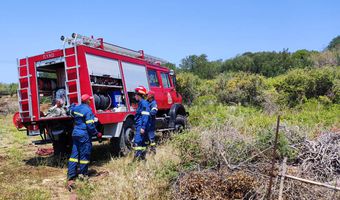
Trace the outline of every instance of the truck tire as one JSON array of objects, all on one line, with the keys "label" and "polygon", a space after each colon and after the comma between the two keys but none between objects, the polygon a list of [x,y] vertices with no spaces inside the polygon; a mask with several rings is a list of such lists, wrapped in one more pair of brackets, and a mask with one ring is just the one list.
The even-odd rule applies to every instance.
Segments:
[{"label": "truck tire", "polygon": [[72,139],[71,134],[65,132],[61,134],[60,134],[58,138],[52,141],[53,143],[54,156],[61,156],[61,157],[70,155],[72,150]]},{"label": "truck tire", "polygon": [[182,115],[179,115],[179,113],[176,117],[175,122],[175,131],[176,133],[180,133],[183,132],[183,131],[186,127],[186,117]]},{"label": "truck tire", "polygon": [[126,156],[132,149],[133,145],[134,133],[135,128],[134,127],[134,120],[131,118],[127,118],[123,125],[122,131],[119,138],[112,138],[110,142],[111,142],[112,147],[113,155],[118,157],[122,156]]}]

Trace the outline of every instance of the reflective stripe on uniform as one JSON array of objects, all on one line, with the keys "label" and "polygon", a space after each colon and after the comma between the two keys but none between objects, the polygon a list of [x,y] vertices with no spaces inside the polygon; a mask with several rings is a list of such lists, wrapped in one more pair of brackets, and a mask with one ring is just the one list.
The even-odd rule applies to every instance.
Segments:
[{"label": "reflective stripe on uniform", "polygon": [[154,107],[150,110],[154,110],[158,111],[158,108],[156,107]]},{"label": "reflective stripe on uniform", "polygon": [[156,146],[156,144],[157,143],[153,142],[149,145],[152,146]]},{"label": "reflective stripe on uniform", "polygon": [[80,160],[80,164],[89,164],[90,162],[91,161],[85,160]]},{"label": "reflective stripe on uniform", "polygon": [[88,120],[87,119],[86,124],[94,123],[94,120]]},{"label": "reflective stripe on uniform", "polygon": [[133,149],[136,151],[142,151],[146,150],[146,147],[134,147]]},{"label": "reflective stripe on uniform", "polygon": [[69,158],[70,163],[71,162],[75,162],[78,163],[78,159],[74,158]]},{"label": "reflective stripe on uniform", "polygon": [[81,113],[77,112],[73,112],[73,113],[82,117],[85,116]]},{"label": "reflective stripe on uniform", "polygon": [[142,111],[141,114],[144,115],[150,115],[150,113],[146,111]]}]

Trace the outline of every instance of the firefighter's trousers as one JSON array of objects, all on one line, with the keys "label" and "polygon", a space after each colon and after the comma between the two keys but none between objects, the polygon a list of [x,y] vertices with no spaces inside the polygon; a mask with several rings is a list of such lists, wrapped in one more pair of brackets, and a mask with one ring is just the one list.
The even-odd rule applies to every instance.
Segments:
[{"label": "firefighter's trousers", "polygon": [[83,135],[85,136],[73,136],[73,143],[71,156],[70,156],[68,164],[68,179],[72,179],[76,177],[78,174],[77,172],[78,164],[80,169],[79,173],[85,175],[87,175],[88,170],[88,166],[90,162],[90,157],[92,149],[92,145],[91,138],[87,135]]},{"label": "firefighter's trousers", "polygon": [[148,132],[148,137],[150,144],[151,147],[155,147],[156,146],[155,139],[155,130],[153,129],[149,129]]},{"label": "firefighter's trousers", "polygon": [[139,127],[136,127],[136,131],[134,139],[134,143],[135,157],[138,158],[144,159],[145,158],[146,146],[146,141],[148,136],[147,135],[147,130],[145,130],[144,134],[141,134],[140,131],[141,127],[137,126]]}]

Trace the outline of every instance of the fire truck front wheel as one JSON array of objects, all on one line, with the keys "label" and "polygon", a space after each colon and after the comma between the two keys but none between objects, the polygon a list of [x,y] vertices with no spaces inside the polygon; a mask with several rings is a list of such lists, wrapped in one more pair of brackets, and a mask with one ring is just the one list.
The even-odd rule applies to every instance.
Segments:
[{"label": "fire truck front wheel", "polygon": [[179,133],[183,132],[183,131],[186,127],[186,117],[182,115],[179,115],[179,113],[176,117],[175,122],[175,132]]},{"label": "fire truck front wheel", "polygon": [[131,118],[127,118],[124,123],[123,126],[122,131],[119,138],[113,138],[112,137],[111,142],[113,153],[113,155],[118,156],[125,156],[131,151],[133,146],[134,130],[134,120]]}]

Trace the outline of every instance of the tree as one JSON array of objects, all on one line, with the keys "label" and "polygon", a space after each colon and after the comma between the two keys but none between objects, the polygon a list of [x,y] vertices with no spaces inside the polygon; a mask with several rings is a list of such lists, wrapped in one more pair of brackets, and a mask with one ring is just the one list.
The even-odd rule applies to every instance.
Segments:
[{"label": "tree", "polygon": [[16,83],[11,83],[8,88],[9,92],[9,93],[12,97],[15,93],[16,94],[18,88],[18,84]]},{"label": "tree", "polygon": [[12,95],[16,94],[18,88],[18,84],[16,83],[7,84],[3,83],[0,83],[0,95],[9,95],[14,96]]},{"label": "tree", "polygon": [[175,71],[178,70],[178,69],[175,64],[171,63],[168,63],[164,64],[164,66]]},{"label": "tree", "polygon": [[303,50],[298,50],[292,54],[292,58],[294,63],[294,67],[299,68],[309,67],[313,65],[313,60],[312,62],[311,55],[316,52],[314,51],[309,51],[305,49],[301,49]]},{"label": "tree", "polygon": [[327,47],[328,50],[340,50],[340,35],[332,39],[328,46]]},{"label": "tree", "polygon": [[300,50],[292,54],[287,49],[283,49],[283,51],[277,52],[254,52],[256,53],[247,52],[243,54],[227,60],[222,64],[221,68],[221,72],[225,72],[232,71],[237,72],[241,71],[259,74],[269,77],[277,76],[284,73],[292,68],[303,68],[307,67],[312,66],[313,63],[310,57],[312,53],[306,50]]},{"label": "tree", "polygon": [[201,78],[207,79],[211,79],[215,77],[219,72],[220,74],[220,69],[222,64],[222,60],[212,61],[211,62],[207,59],[207,55],[203,54],[199,55],[201,56],[193,55],[187,56],[186,58],[182,59],[180,66],[181,69],[186,72],[191,72],[200,77]]}]

